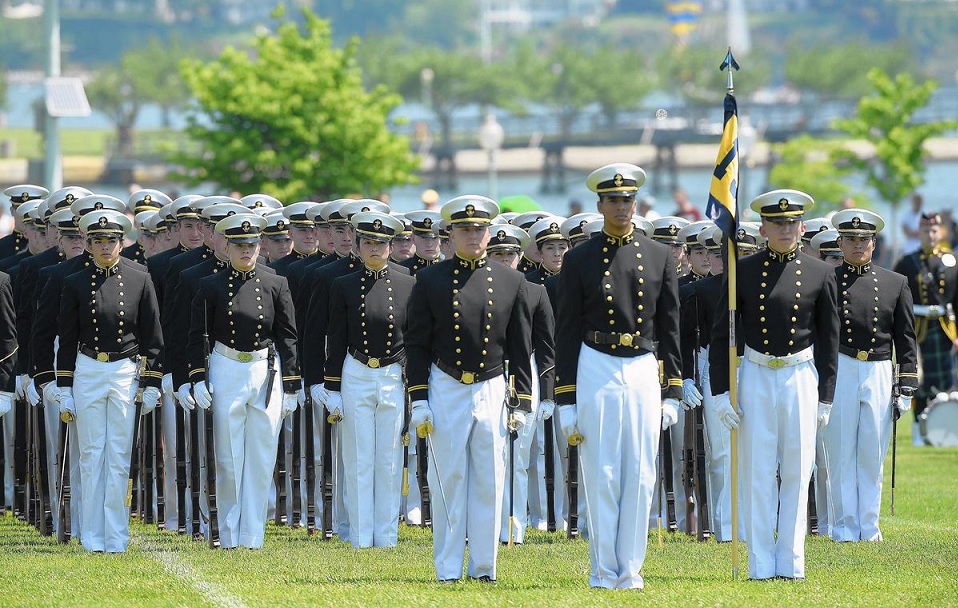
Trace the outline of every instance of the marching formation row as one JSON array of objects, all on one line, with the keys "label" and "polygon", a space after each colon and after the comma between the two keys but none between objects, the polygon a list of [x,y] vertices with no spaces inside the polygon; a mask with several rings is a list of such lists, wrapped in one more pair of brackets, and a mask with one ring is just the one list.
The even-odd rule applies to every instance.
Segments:
[{"label": "marching formation row", "polygon": [[[387,204],[369,199],[283,204],[268,195],[169,197],[155,190],[138,190],[126,202],[71,186],[52,193],[31,184],[8,189],[18,228],[0,244],[0,413],[2,420],[3,507],[64,541],[75,535],[89,552],[123,552],[128,547],[130,514],[223,548],[263,546],[267,519],[346,539],[356,547],[395,546],[399,521],[432,527],[437,579],[460,580],[468,537],[468,577],[494,582],[499,543],[521,543],[529,526],[589,537],[592,587],[640,588],[650,521],[723,542],[737,536],[748,543],[750,578],[804,578],[804,538],[809,526],[839,541],[878,540],[882,469],[894,419],[914,402],[922,409],[935,387],[950,387],[954,374],[948,352],[955,341],[956,258],[940,246],[940,217],[923,217],[923,249],[904,258],[893,273],[870,263],[882,219],[870,210],[845,209],[829,219],[804,220],[812,198],[792,190],[772,190],[751,202],[762,223],[741,223],[730,242],[713,222],[635,216],[635,197],[646,176],[636,165],[612,164],[592,172],[586,184],[597,194],[597,211],[564,218],[544,212],[502,214],[494,200],[472,195],[453,198],[438,211],[391,212]],[[733,322],[729,322],[728,249],[738,257]],[[739,441],[739,489],[731,487],[731,439]],[[123,237],[136,229],[138,241],[123,249]],[[918,386],[918,342],[925,381]]]}]

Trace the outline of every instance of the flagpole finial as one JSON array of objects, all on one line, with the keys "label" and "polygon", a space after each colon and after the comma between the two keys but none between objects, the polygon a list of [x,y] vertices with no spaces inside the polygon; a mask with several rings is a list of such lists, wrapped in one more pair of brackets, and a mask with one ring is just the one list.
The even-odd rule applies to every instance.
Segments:
[{"label": "flagpole finial", "polygon": [[725,57],[720,67],[720,71],[727,71],[727,90],[730,94],[734,92],[733,75],[732,70],[739,70],[740,66],[735,60],[732,54],[731,47],[729,46]]}]

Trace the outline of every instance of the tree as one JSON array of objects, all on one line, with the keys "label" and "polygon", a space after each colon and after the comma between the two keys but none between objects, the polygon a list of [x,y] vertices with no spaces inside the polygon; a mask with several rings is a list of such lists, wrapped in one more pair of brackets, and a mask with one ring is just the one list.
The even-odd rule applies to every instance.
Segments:
[{"label": "tree", "polygon": [[843,156],[851,166],[864,174],[867,184],[875,189],[881,197],[891,205],[892,215],[890,226],[893,240],[892,250],[897,246],[898,231],[895,222],[900,201],[925,182],[924,144],[928,139],[958,127],[958,120],[915,122],[915,114],[926,106],[938,83],[930,80],[918,84],[907,74],[900,74],[893,79],[879,69],[871,69],[868,75],[876,94],[860,99],[854,118],[836,120],[835,126],[853,138],[867,141],[874,146],[874,159],[861,158],[850,151],[843,152]]},{"label": "tree", "polygon": [[[659,54],[656,63],[662,90],[681,96],[692,103],[712,103],[720,105],[726,91],[726,74],[718,68],[725,56],[721,53],[717,53],[715,47],[704,45],[692,45],[680,48],[668,47]],[[770,78],[770,65],[767,57],[754,53],[749,56],[747,63],[742,61],[743,69],[735,74],[736,90],[743,94],[752,93],[766,84]]]},{"label": "tree", "polygon": [[85,89],[92,107],[107,115],[117,127],[117,141],[115,153],[122,157],[131,157],[134,151],[135,124],[143,104],[156,103],[163,109],[165,126],[169,126],[169,113],[172,109],[185,106],[188,100],[188,92],[178,70],[178,62],[189,55],[190,51],[184,48],[175,40],[166,45],[153,37],[146,46],[129,50],[122,55],[119,65],[102,69]]},{"label": "tree", "polygon": [[836,209],[841,201],[852,194],[851,189],[843,180],[852,173],[852,168],[846,163],[838,161],[838,154],[841,144],[837,142],[818,139],[808,135],[801,135],[785,143],[776,145],[773,150],[777,160],[769,172],[768,181],[776,188],[786,188],[799,190],[808,193],[815,201],[813,216],[823,216]]},{"label": "tree", "polygon": [[276,33],[258,35],[251,54],[229,47],[212,63],[190,60],[183,64],[183,75],[199,106],[188,117],[187,135],[199,144],[199,152],[183,151],[171,154],[171,161],[183,168],[173,176],[193,185],[212,182],[222,189],[268,192],[282,199],[325,199],[357,192],[373,194],[396,185],[414,182],[417,164],[407,139],[387,130],[388,115],[400,102],[399,96],[382,85],[366,92],[356,60],[358,42],[354,40],[341,49],[333,48],[330,24],[305,8],[303,30],[292,21],[283,21],[283,11],[273,13],[279,22]]},{"label": "tree", "polygon": [[854,41],[839,45],[823,43],[810,47],[802,46],[788,54],[785,70],[786,79],[795,87],[830,97],[857,98],[870,92],[872,87],[863,66],[874,67],[891,74],[909,70],[913,67],[913,53],[904,44],[876,45],[861,41]]}]

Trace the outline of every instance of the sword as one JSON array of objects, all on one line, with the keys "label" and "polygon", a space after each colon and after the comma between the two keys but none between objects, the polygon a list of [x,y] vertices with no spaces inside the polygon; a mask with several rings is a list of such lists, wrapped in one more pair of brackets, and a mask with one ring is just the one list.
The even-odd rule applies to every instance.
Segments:
[{"label": "sword", "polygon": [[[437,458],[433,457],[432,461],[435,469],[437,483],[440,497],[442,500],[444,509],[446,513],[445,519],[448,531],[451,537],[453,532],[450,520],[450,511],[448,507],[448,503],[442,481],[442,477]],[[432,440],[431,433],[428,433],[425,438],[430,452],[435,456],[436,452]]]},{"label": "sword", "polygon": [[891,409],[893,426],[892,449],[891,491],[890,494],[890,515],[894,517],[895,511],[896,462],[897,460],[897,424],[900,417],[901,413],[897,406],[901,393],[900,381],[899,377],[900,367],[898,363],[893,366],[893,380],[891,398]]}]

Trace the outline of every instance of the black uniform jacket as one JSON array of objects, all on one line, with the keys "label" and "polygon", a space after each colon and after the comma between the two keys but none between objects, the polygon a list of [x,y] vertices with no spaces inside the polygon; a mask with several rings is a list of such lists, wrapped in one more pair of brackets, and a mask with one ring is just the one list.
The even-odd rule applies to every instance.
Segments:
[{"label": "black uniform jacket", "polygon": [[[556,402],[561,405],[575,403],[578,360],[584,342],[591,348],[615,357],[635,357],[645,352],[654,352],[663,366],[665,383],[664,397],[680,399],[682,382],[679,342],[679,306],[677,281],[669,247],[656,242],[633,230],[628,236],[614,237],[602,232],[595,233],[589,240],[566,253],[559,279],[556,333]],[[603,342],[619,337],[618,343],[599,343],[592,340],[597,331],[603,335]]]}]

